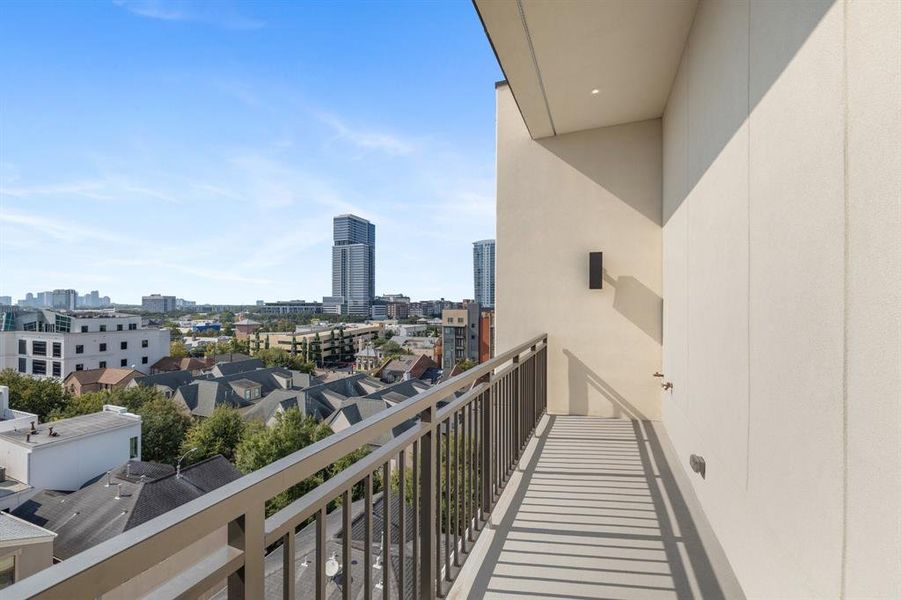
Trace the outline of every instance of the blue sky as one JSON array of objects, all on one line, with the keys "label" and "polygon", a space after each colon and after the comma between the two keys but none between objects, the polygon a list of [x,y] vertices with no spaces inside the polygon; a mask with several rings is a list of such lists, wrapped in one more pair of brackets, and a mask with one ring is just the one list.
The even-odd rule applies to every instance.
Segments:
[{"label": "blue sky", "polygon": [[502,77],[471,2],[169,2],[160,0],[93,2],[7,2],[0,9],[0,294],[21,298],[25,292],[67,287],[110,295],[114,301],[137,302],[144,293],[160,292],[205,302],[243,303],[261,299],[317,299],[330,294],[331,218],[350,211],[377,224],[377,293],[404,292],[416,298],[472,297],[472,241],[494,237],[494,82]]}]

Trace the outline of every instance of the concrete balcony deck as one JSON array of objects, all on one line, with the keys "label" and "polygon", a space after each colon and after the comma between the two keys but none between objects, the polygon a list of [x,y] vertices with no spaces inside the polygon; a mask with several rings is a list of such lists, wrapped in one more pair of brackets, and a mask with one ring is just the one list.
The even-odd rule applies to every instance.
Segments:
[{"label": "concrete balcony deck", "polygon": [[681,470],[669,467],[673,454],[664,431],[656,423],[574,416],[545,416],[500,498],[489,522],[458,576],[448,597],[461,598],[595,599],[745,598]]}]

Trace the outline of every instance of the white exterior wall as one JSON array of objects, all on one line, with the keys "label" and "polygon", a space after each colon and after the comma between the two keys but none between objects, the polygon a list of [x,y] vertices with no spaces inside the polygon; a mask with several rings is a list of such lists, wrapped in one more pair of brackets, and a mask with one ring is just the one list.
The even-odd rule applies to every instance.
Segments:
[{"label": "white exterior wall", "polygon": [[901,250],[901,4],[892,0],[829,2],[705,2],[700,5],[665,114],[663,130],[664,180],[664,374],[676,387],[664,400],[664,422],[685,469],[692,453],[706,457],[707,479],[688,475],[747,595],[752,598],[897,598],[901,590]]},{"label": "white exterior wall", "polygon": [[88,480],[130,461],[130,438],[138,437],[138,460],[141,452],[141,421],[136,416],[134,424],[89,435],[30,448],[19,444],[0,439],[0,463],[7,467],[7,475],[36,489],[77,490]]},{"label": "white exterior wall", "polygon": [[[84,370],[99,368],[101,361],[106,361],[106,367],[120,367],[122,358],[126,360],[126,365],[149,375],[151,365],[169,354],[170,332],[166,329],[143,329],[99,332],[95,323],[88,333],[51,333],[16,331],[0,333],[0,368],[18,369],[18,359],[22,356],[26,357],[26,374],[31,374],[33,359],[47,361],[47,377],[52,376],[52,362],[61,362],[61,380],[76,369],[76,365],[81,364]],[[47,342],[47,356],[32,355],[32,340]],[[52,345],[55,341],[62,344],[61,358],[52,357]],[[24,339],[27,343],[27,355],[18,354],[18,339]],[[85,348],[82,354],[76,354],[76,348],[79,344]],[[107,343],[107,350],[103,353],[99,349],[101,343]],[[141,344],[143,340],[148,340],[148,348],[143,348]],[[122,350],[120,344],[127,341],[127,350]],[[73,330],[77,331],[75,326],[77,319],[73,321]]]},{"label": "white exterior wall", "polygon": [[[531,139],[507,85],[497,89],[497,177],[496,340],[498,354],[541,333],[548,333],[548,406],[550,413],[651,418],[659,418],[659,382],[651,375],[661,367],[661,123],[659,119],[535,140]],[[589,251],[604,251],[605,278],[603,290],[589,290]]]}]

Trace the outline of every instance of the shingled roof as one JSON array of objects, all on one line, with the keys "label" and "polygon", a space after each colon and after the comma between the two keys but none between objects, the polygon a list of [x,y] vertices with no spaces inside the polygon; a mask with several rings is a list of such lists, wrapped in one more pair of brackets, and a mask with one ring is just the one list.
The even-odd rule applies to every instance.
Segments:
[{"label": "shingled roof", "polygon": [[54,556],[59,559],[66,559],[141,524],[240,477],[241,473],[223,457],[219,455],[183,468],[179,478],[171,466],[137,461],[131,461],[107,475],[100,476],[77,491],[67,494],[43,490],[13,511],[14,515],[57,534],[54,544]]}]

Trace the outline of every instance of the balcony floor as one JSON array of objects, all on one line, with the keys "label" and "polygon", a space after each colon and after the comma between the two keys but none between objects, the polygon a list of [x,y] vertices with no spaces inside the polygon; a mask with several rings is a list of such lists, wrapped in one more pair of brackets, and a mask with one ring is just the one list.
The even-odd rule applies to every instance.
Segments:
[{"label": "balcony floor", "polygon": [[490,526],[483,532],[455,582],[448,597],[510,599],[610,598],[623,599],[744,598],[743,594],[696,501],[684,474],[669,467],[670,445],[658,423],[574,416],[545,416],[493,512]]}]

